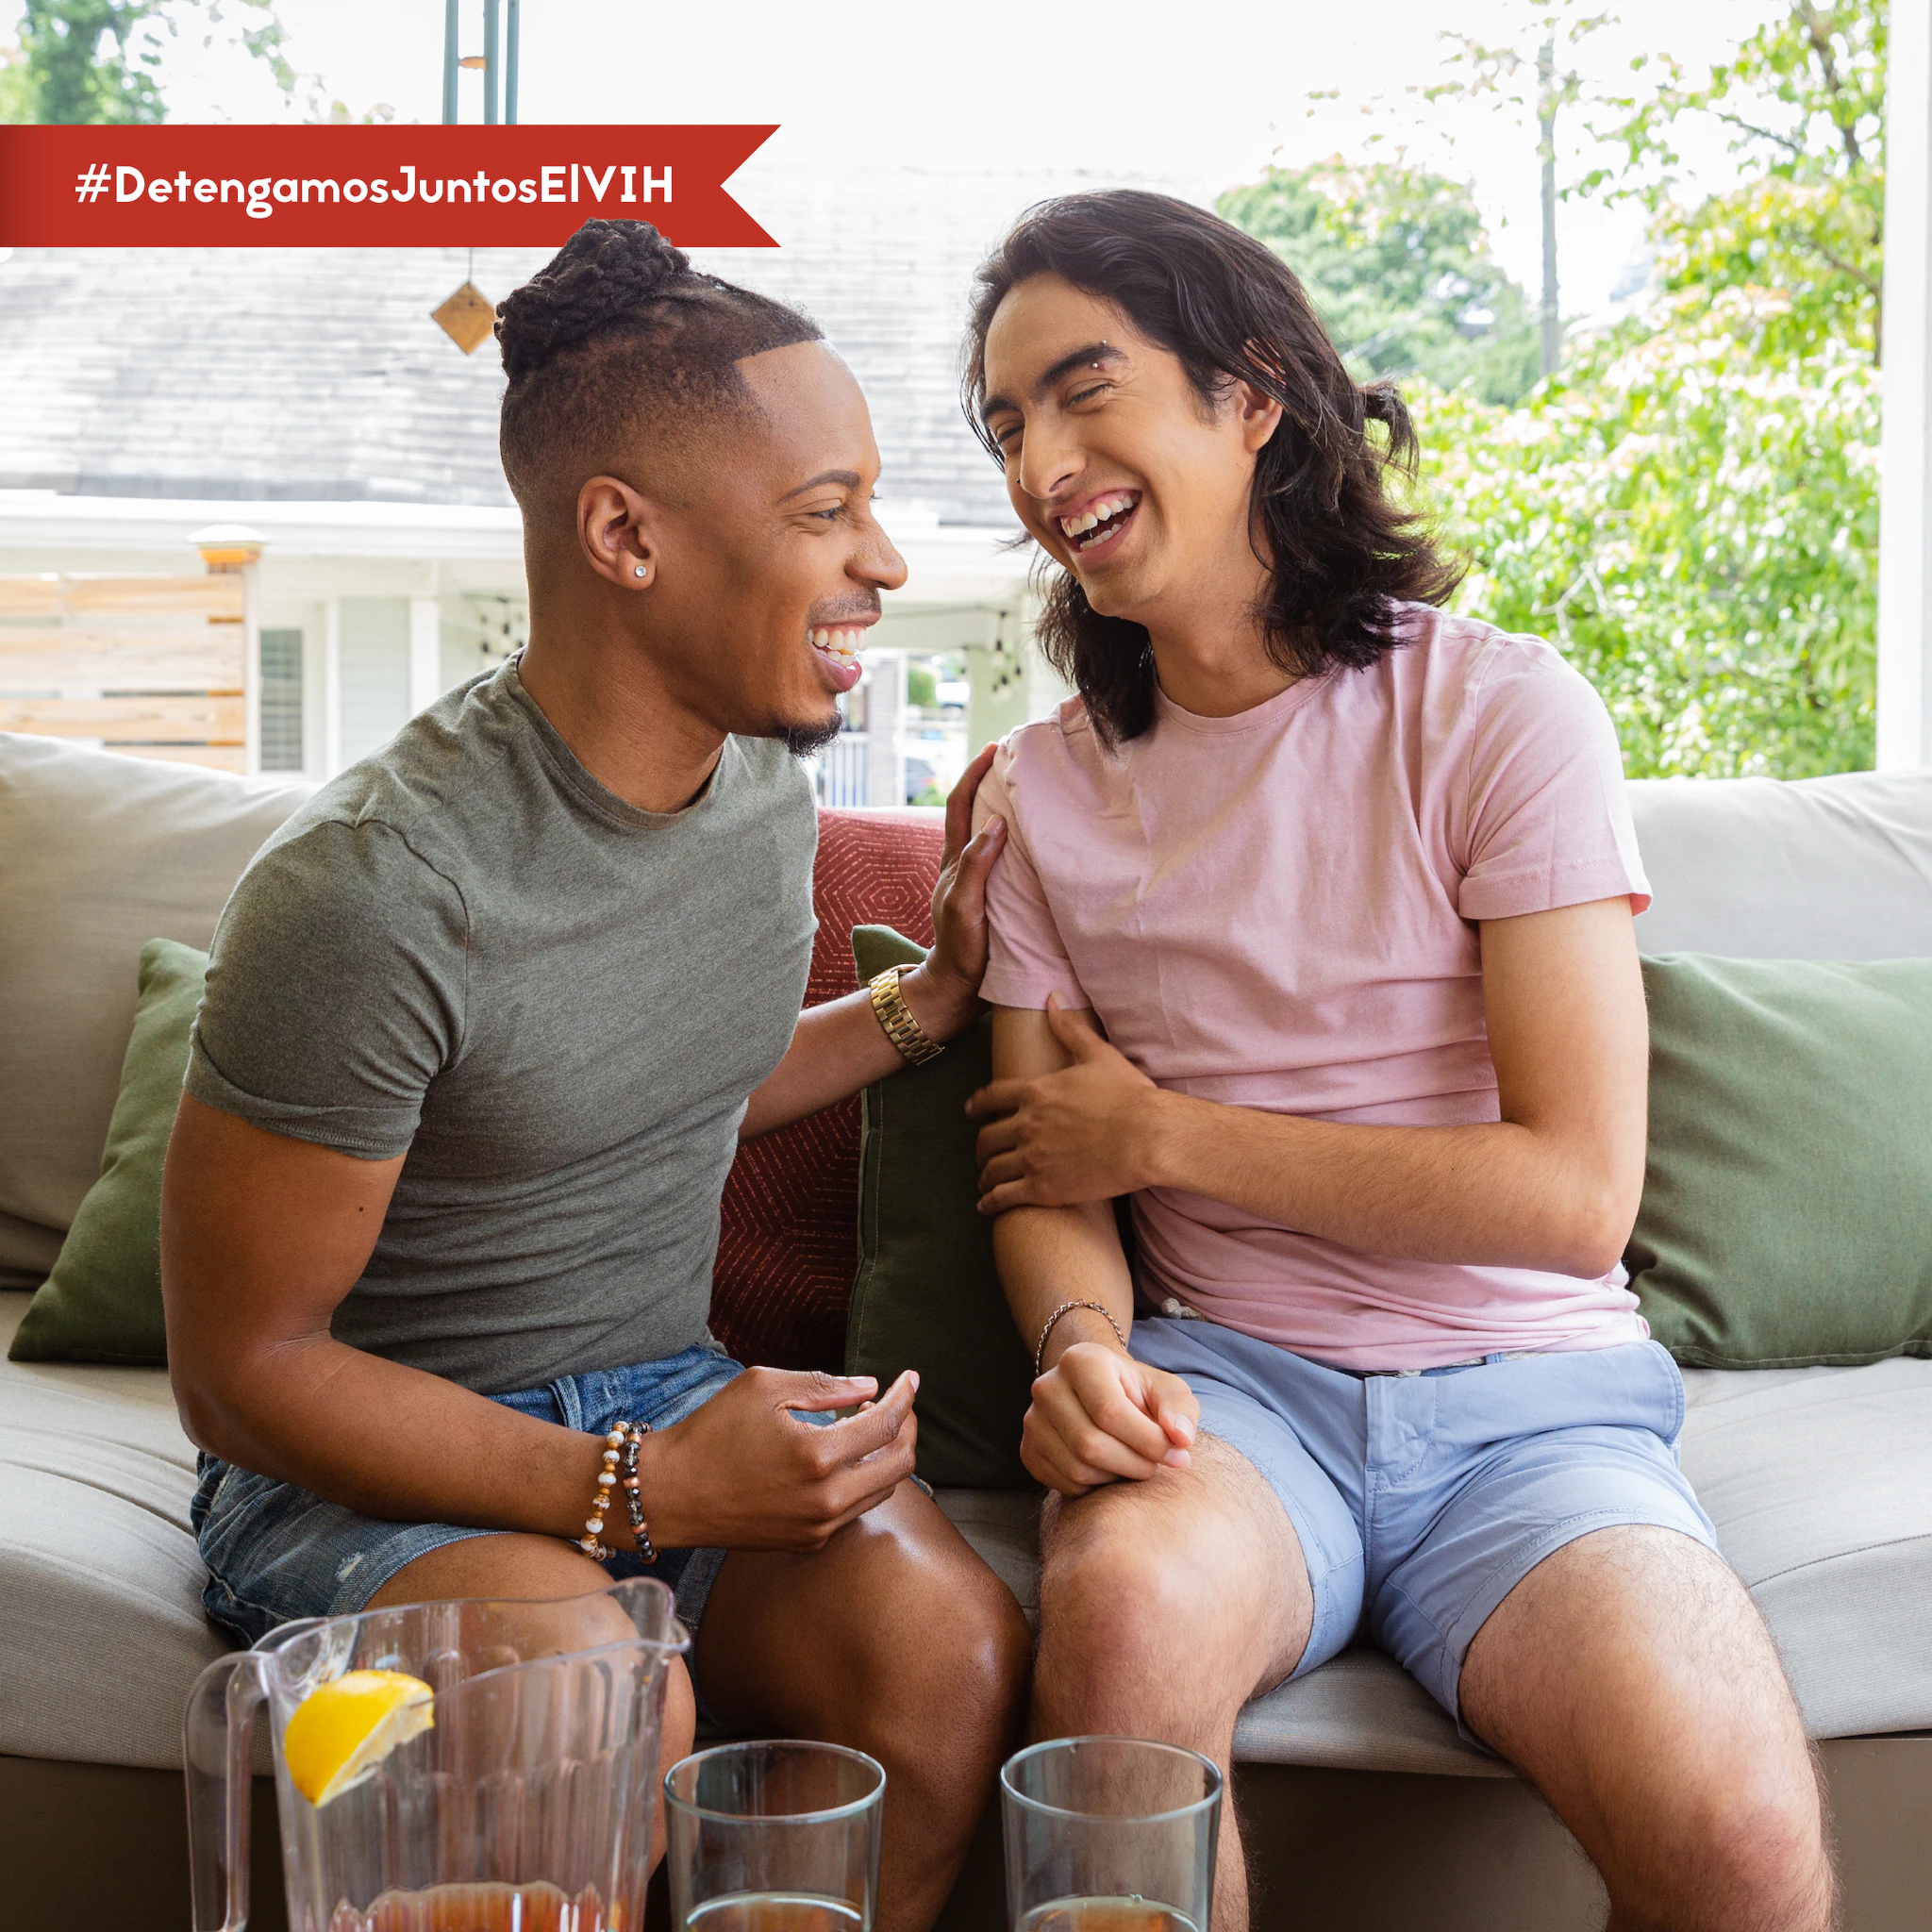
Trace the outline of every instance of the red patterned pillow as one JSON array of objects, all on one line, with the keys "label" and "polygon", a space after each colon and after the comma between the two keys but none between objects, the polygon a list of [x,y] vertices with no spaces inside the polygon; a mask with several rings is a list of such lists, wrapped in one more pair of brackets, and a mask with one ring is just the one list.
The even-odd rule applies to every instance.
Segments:
[{"label": "red patterned pillow", "polygon": [[[713,1290],[711,1329],[732,1355],[744,1361],[787,1367],[839,1369],[842,1365],[846,1314],[856,1267],[859,1104],[856,1098],[747,1144],[740,1151],[724,1192]],[[931,942],[930,899],[943,846],[943,814],[937,810],[872,811],[821,810],[813,890],[819,924],[806,998],[808,1007],[856,990],[849,933],[858,924],[886,924],[926,945]]]}]

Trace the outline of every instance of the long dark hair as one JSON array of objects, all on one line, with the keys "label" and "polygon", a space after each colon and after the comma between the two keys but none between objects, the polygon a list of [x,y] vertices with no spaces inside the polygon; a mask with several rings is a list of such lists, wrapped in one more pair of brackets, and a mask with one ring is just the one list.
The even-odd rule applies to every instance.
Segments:
[{"label": "long dark hair", "polygon": [[[1303,676],[1332,666],[1364,668],[1402,642],[1401,604],[1443,602],[1462,573],[1438,552],[1421,518],[1390,498],[1388,471],[1412,476],[1419,449],[1412,423],[1393,383],[1356,384],[1291,269],[1264,244],[1201,208],[1164,195],[1123,189],[1055,198],[1030,208],[976,274],[962,393],[970,422],[991,454],[1001,457],[983,422],[986,336],[1001,301],[1020,282],[1049,273],[1116,306],[1142,335],[1178,358],[1204,404],[1213,407],[1241,379],[1282,405],[1283,419],[1257,458],[1251,500],[1251,541],[1272,571],[1263,624],[1269,658],[1285,672]],[[1037,635],[1050,662],[1079,690],[1096,729],[1109,745],[1140,736],[1153,724],[1157,684],[1148,634],[1142,625],[1095,612],[1073,575],[1043,558],[1039,575],[1044,605]],[[1367,429],[1374,421],[1387,431],[1378,441]]]}]

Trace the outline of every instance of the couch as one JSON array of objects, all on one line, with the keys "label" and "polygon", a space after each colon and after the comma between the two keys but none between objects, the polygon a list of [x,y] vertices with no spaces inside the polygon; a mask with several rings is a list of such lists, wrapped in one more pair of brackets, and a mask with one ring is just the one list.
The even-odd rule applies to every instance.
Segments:
[{"label": "couch", "polygon": [[[178,1730],[188,1685],[224,1641],[199,1614],[200,1568],[186,1520],[194,1463],[160,1369],[3,1363],[0,1370],[0,1859],[8,1921],[88,1932],[188,1924]],[[1777,1639],[1831,1782],[1852,1932],[1921,1932],[1932,1920],[1932,1360],[1901,1358],[1860,1369],[1690,1373],[1684,1464]],[[306,794],[306,790],[0,734],[0,1340],[10,1335],[95,1172],[131,1019],[139,949],[152,936],[206,946],[222,902],[253,849]],[[1261,1868],[1260,1924],[1440,1932],[1568,1932],[1602,1923],[1601,1888],[1567,1833],[1505,1766],[1468,1748],[1417,1686],[1373,1650],[1357,1649],[1248,1707],[1237,1736],[1236,1790]],[[1854,775],[1782,785],[1764,780],[1636,785],[1634,810],[1657,900],[1638,926],[1644,950],[1852,958],[1932,955],[1932,775]],[[714,1326],[738,1354],[787,1365],[838,1365],[854,1258],[858,1113],[854,1102],[745,1149],[730,1182],[717,1272]],[[922,937],[940,840],[936,813],[825,813],[816,880],[821,926],[808,999],[850,989],[849,928],[882,921]],[[1034,1498],[1015,1492],[949,1491],[941,1502],[1029,1607],[1035,1600]],[[990,1817],[945,1923],[963,1929],[1002,1923],[995,1821]],[[257,1925],[281,1925],[271,1796],[257,1802]]]}]

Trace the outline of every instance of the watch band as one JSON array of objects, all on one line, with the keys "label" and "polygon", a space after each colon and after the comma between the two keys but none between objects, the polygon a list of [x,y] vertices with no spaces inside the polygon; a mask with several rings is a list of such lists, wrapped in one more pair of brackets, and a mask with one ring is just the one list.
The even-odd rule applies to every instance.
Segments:
[{"label": "watch band", "polygon": [[943,1043],[933,1041],[918,1024],[905,999],[898,982],[903,967],[895,964],[871,978],[868,984],[872,1006],[885,1033],[909,1065],[923,1065],[944,1051]]}]

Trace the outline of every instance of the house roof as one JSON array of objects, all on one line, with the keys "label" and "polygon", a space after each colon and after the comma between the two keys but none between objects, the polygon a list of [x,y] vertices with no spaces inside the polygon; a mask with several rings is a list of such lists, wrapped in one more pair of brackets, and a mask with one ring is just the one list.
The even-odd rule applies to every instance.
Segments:
[{"label": "house roof", "polygon": [[[490,344],[465,358],[427,315],[469,274],[496,300],[548,258],[541,252],[420,250],[21,250],[0,262],[0,487],[91,496],[491,506],[510,503],[495,451],[501,369]],[[760,172],[755,160],[733,188],[782,248],[698,251],[701,266],[805,307],[853,367],[870,399],[885,468],[880,490],[889,504],[950,525],[1004,526],[1012,522],[996,473],[964,424],[958,404],[958,346],[973,268],[1020,209],[1046,193],[1106,184],[1099,177],[1006,171]]]}]

